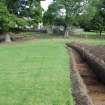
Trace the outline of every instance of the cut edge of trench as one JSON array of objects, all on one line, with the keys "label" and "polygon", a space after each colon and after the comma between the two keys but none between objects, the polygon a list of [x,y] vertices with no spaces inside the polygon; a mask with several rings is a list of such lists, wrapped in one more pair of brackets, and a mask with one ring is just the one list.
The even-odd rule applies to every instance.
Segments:
[{"label": "cut edge of trench", "polygon": [[67,47],[68,50],[71,56],[70,57],[70,63],[71,61],[70,66],[71,70],[70,68],[71,72],[70,70],[70,78],[72,81],[72,93],[75,103],[75,105],[94,105],[91,98],[90,98],[88,94],[88,90],[81,76],[80,75],[78,70],[76,69],[78,69],[75,65],[76,63],[74,55],[75,56],[73,53],[73,49],[69,47]]}]

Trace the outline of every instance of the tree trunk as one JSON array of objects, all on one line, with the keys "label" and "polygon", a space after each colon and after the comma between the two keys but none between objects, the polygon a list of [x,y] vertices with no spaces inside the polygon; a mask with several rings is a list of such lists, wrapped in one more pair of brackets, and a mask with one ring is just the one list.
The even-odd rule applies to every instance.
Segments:
[{"label": "tree trunk", "polygon": [[66,29],[65,31],[65,35],[63,36],[68,37],[69,37],[69,30]]},{"label": "tree trunk", "polygon": [[5,42],[11,43],[9,42],[11,42],[11,38],[8,32],[7,34],[6,32],[5,37]]},{"label": "tree trunk", "polygon": [[52,26],[49,26],[47,29],[48,34],[52,34],[53,33],[52,28]]},{"label": "tree trunk", "polygon": [[69,27],[67,26],[65,26],[65,30],[64,28],[65,32],[64,37],[69,37]]},{"label": "tree trunk", "polygon": [[100,29],[100,38],[102,35],[102,31]]}]

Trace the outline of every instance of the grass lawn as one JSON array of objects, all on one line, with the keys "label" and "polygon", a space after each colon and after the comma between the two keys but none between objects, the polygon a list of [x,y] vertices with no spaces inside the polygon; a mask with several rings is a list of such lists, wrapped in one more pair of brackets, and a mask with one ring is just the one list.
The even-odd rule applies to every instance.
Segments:
[{"label": "grass lawn", "polygon": [[79,42],[80,43],[93,45],[105,45],[105,40],[103,39],[77,39],[74,41],[78,43]]},{"label": "grass lawn", "polygon": [[[98,32],[82,32],[78,34],[85,35],[98,35],[99,37],[100,33]],[[105,35],[105,32],[102,32],[102,35]]]},{"label": "grass lawn", "polygon": [[44,39],[46,40],[38,40],[28,41],[23,43],[9,44],[10,45],[5,44],[1,44],[0,47],[0,105],[73,105],[73,102],[71,94],[71,85],[69,77],[69,58],[67,52],[67,51],[64,46],[64,41],[62,40],[50,40]]},{"label": "grass lawn", "polygon": [[76,39],[70,38],[72,39],[44,39],[29,41],[6,45],[8,44],[1,44],[0,47],[0,105],[74,105],[73,103],[73,99],[71,93],[71,88],[72,88],[70,79],[69,74],[69,57],[67,51],[65,47],[65,42],[69,42],[73,41],[90,44],[100,44],[104,45],[105,44],[105,40],[95,40],[89,39],[91,40],[86,39],[82,39],[74,38]]}]

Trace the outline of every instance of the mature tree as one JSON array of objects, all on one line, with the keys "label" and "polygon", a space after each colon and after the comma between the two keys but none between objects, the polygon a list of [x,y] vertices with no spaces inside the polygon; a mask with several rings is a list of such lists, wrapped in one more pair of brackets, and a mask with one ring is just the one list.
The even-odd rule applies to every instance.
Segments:
[{"label": "mature tree", "polygon": [[[4,3],[0,2],[0,32],[4,34],[6,35],[6,39],[5,40],[9,42],[10,41],[10,37],[9,39],[7,32],[11,30],[9,29],[15,27],[15,22],[14,17],[16,16],[11,15],[8,11],[6,5],[5,7]],[[6,33],[4,33],[4,32],[5,32]]]},{"label": "mature tree", "polygon": [[83,14],[79,16],[78,21],[78,22],[80,26],[81,27],[85,29],[87,31],[93,30],[101,32],[100,33],[100,37],[103,30],[104,32],[105,28],[105,22],[104,24],[105,18],[105,1],[104,0],[98,1],[100,0],[92,0],[89,5],[87,11],[83,13]]},{"label": "mature tree", "polygon": [[78,15],[78,14],[82,12],[84,8],[85,2],[84,0],[55,0],[55,2],[59,7],[60,9],[64,9],[65,11],[65,25],[66,23],[65,30],[65,36],[68,37],[68,35],[69,27],[73,27],[71,26],[75,23],[73,22],[76,22],[76,18]]},{"label": "mature tree", "polygon": [[14,30],[14,28],[22,29],[26,27],[26,25],[29,25],[29,23],[34,26],[35,26],[40,22],[42,21],[42,9],[40,4],[40,0],[0,0],[0,30],[3,34],[7,34],[5,35],[6,37],[6,41],[10,42],[8,41],[10,41],[10,37],[8,33],[12,30],[10,29]]},{"label": "mature tree", "polygon": [[15,7],[17,11],[14,13],[17,14],[18,17],[24,17],[29,21],[30,25],[36,26],[36,25],[42,21],[42,12],[43,10],[40,3],[41,0],[21,0],[17,1],[18,2],[14,5],[17,5]]},{"label": "mature tree", "polygon": [[0,4],[0,32],[6,36],[5,39],[5,41],[10,42],[11,40],[9,34],[9,33],[11,30],[12,29],[16,27],[17,24],[18,26],[21,20],[21,24],[22,24],[24,20],[24,26],[26,23],[27,22],[23,19],[17,17],[13,14],[9,12],[7,6],[4,1],[1,1]]},{"label": "mature tree", "polygon": [[91,21],[91,25],[93,30],[99,31],[101,37],[102,30],[103,32],[105,29],[105,1],[104,0],[100,0],[102,1],[98,3],[100,4],[97,5],[97,11],[94,17]]},{"label": "mature tree", "polygon": [[46,10],[43,16],[43,24],[46,25],[53,25],[55,18],[57,18],[59,15],[59,11],[57,5],[55,3],[51,3],[53,4],[50,4],[47,11]]},{"label": "mature tree", "polygon": [[46,27],[47,26],[49,34],[50,33],[52,33],[52,27],[54,24],[55,19],[60,16],[59,13],[57,5],[54,3],[52,3],[48,8],[48,10],[44,12],[43,17],[43,23]]},{"label": "mature tree", "polygon": [[[62,12],[61,14],[62,10],[63,12],[65,11],[64,15],[63,15],[65,22],[64,20],[65,24],[64,26],[65,28],[65,36],[68,36],[68,33],[70,29],[71,29],[73,25],[78,25],[78,21],[80,25],[80,21],[82,22],[82,21],[87,22],[85,21],[90,21],[93,17],[95,14],[96,10],[96,6],[99,1],[100,0],[54,0],[53,4],[50,5],[47,12],[45,12],[43,20],[44,24],[48,24],[47,23],[51,25],[53,24],[56,19],[56,18],[61,17],[63,17],[61,16]],[[81,18],[80,17],[82,17],[82,16],[86,18]],[[81,19],[79,21],[79,17]]]},{"label": "mature tree", "polygon": [[7,7],[7,8],[9,12],[10,13],[15,15],[20,18],[22,18],[28,21],[30,25],[37,26],[35,25],[39,25],[37,24],[42,21],[42,10],[43,10],[40,3],[41,0],[1,0]]}]

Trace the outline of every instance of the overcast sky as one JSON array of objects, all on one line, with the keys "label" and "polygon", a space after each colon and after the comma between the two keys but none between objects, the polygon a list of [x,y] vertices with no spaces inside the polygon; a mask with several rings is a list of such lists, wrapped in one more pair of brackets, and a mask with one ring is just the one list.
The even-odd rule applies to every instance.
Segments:
[{"label": "overcast sky", "polygon": [[50,5],[53,0],[44,0],[46,1],[41,1],[41,4],[44,10],[47,10],[49,5],[49,3]]}]

